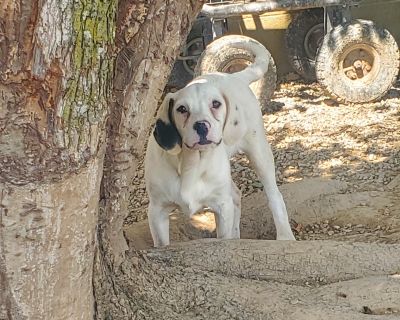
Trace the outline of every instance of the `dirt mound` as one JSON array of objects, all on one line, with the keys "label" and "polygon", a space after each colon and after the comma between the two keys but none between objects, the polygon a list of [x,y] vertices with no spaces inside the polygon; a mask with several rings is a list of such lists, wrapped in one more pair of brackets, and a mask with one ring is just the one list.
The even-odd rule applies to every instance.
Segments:
[{"label": "dirt mound", "polygon": [[[346,193],[348,186],[345,182],[317,178],[305,180],[281,186],[281,190],[286,201],[288,212],[292,222],[292,226],[299,240],[308,240],[325,239],[345,241],[394,243],[400,242],[400,196],[400,175],[382,191],[366,191],[350,193]],[[257,192],[243,199],[242,207],[241,234],[241,239],[275,239],[275,233],[272,215],[269,210],[264,192]],[[206,212],[196,215],[191,220],[178,212],[171,215],[170,233],[172,242],[177,242],[210,237],[215,237],[215,221],[212,212]],[[128,225],[125,229],[125,233],[132,246],[138,249],[150,248],[153,244],[146,220]]]}]

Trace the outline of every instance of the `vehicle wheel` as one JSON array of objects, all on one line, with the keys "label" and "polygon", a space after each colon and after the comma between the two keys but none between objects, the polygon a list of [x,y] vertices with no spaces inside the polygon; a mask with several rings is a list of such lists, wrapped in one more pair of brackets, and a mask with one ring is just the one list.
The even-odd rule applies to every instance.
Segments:
[{"label": "vehicle wheel", "polygon": [[324,14],[323,9],[313,9],[301,11],[297,14],[296,14],[286,30],[285,41],[289,62],[294,70],[305,79],[310,80],[316,80],[315,69],[315,61],[318,49],[324,38]]},{"label": "vehicle wheel", "polygon": [[400,59],[398,46],[392,35],[385,29],[376,26],[372,21],[362,20],[356,20],[350,23],[336,27],[328,34],[326,35],[318,53],[316,63],[316,73],[318,80],[331,94],[348,102],[368,102],[376,100],[380,98],[393,86],[399,71],[399,63]]},{"label": "vehicle wheel", "polygon": [[184,46],[172,69],[170,77],[168,81],[168,87],[182,88],[189,82],[193,79],[194,73],[194,69],[200,56],[204,49],[203,28],[200,21],[196,21],[191,31],[188,36]]},{"label": "vehicle wheel", "polygon": [[[201,55],[204,50],[204,40],[202,36],[189,40],[186,44],[183,51],[183,56],[182,54],[183,59],[181,60],[184,68],[188,74],[189,74],[193,77],[194,76],[194,72],[197,62]],[[185,59],[185,57],[189,58],[190,59]]]},{"label": "vehicle wheel", "polygon": [[[250,50],[234,48],[229,42],[230,37],[242,37],[244,41],[248,38],[244,36],[234,35],[220,37],[209,44],[198,61],[195,71],[195,75],[200,75],[215,72],[220,72],[233,73],[241,71],[254,61],[254,56]],[[262,110],[265,111],[273,95],[276,88],[277,75],[275,62],[270,54],[269,67],[263,78],[251,84],[250,87],[260,103]],[[220,46],[222,42],[227,42],[226,46],[219,50],[217,54],[213,53],[213,46]]]}]

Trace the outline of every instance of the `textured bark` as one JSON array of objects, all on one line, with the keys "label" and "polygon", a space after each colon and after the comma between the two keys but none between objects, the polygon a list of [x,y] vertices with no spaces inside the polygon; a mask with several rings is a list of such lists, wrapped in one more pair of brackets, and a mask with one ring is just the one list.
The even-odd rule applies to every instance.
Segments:
[{"label": "textured bark", "polygon": [[[0,240],[1,319],[90,319],[95,309],[97,318],[124,316],[128,319],[133,312],[121,308],[124,288],[113,287],[114,269],[124,261],[126,245],[122,230],[122,223],[127,211],[129,188],[139,154],[143,153],[145,139],[173,62],[201,5],[201,1],[120,1],[117,8],[116,1],[87,0],[81,1],[64,0],[30,1],[5,0],[0,7],[0,192],[1,227]],[[91,280],[94,260],[96,262],[96,297],[98,301],[94,303]],[[98,217],[98,205],[101,179],[102,185],[100,214]],[[105,172],[103,177],[103,160],[106,153]],[[98,234],[97,246],[94,236],[97,230]],[[114,40],[115,25],[118,37]],[[99,249],[95,260],[94,249]]]},{"label": "textured bark", "polygon": [[[239,277],[261,280],[269,280],[287,283],[316,282],[323,278],[323,283],[329,283],[353,279],[365,276],[400,273],[400,245],[369,244],[365,243],[348,244],[341,242],[314,241],[310,242],[260,241],[256,240],[224,241],[206,240],[179,244],[167,249],[155,250],[147,254],[148,259],[172,266],[192,267],[202,271],[219,273]],[[204,255],[208,259],[203,259]]]},{"label": "textured bark", "polygon": [[[397,319],[396,315],[382,314],[384,310],[400,311],[399,268],[399,245],[357,244],[334,243],[329,241],[313,242],[289,242],[237,240],[232,241],[205,240],[188,242],[162,249],[155,249],[144,252],[131,252],[128,257],[115,272],[114,288],[123,288],[125,297],[117,302],[133,312],[132,319],[237,319],[310,320],[329,319],[362,320],[371,319],[369,315],[363,314],[363,306],[370,308],[376,315],[373,319]],[[112,319],[127,319],[117,312]]]},{"label": "textured bark", "polygon": [[0,319],[91,319],[93,315],[92,268],[95,239],[95,226],[97,222],[97,212],[102,163],[95,159],[77,174],[67,177],[60,182],[41,184],[29,184],[17,187],[0,183],[1,227],[0,244],[0,262],[1,286],[4,296],[0,295],[0,305],[5,306],[6,314],[2,314],[0,308]]},{"label": "textured bark", "polygon": [[2,168],[0,175],[2,179],[16,185],[61,180],[66,173],[76,172],[92,157],[97,156],[108,109],[113,60],[109,57],[108,48],[113,42],[114,9],[115,2],[111,1],[106,4],[98,0],[74,2],[70,1],[25,1],[5,0],[0,9],[1,24],[3,40],[0,45],[0,109],[0,161]]},{"label": "textured bark", "polygon": [[122,228],[124,219],[128,213],[128,203],[133,179],[139,158],[144,152],[149,129],[173,63],[185,38],[190,30],[190,26],[200,9],[203,1],[142,1],[120,0],[117,18],[116,47],[118,54],[116,59],[115,74],[113,86],[114,102],[111,107],[107,129],[108,135],[102,187],[99,230],[99,250],[96,261],[95,274],[96,316],[100,319],[131,319],[136,312],[130,308],[131,301],[126,300],[126,284],[115,279],[116,271],[124,260],[127,247]]},{"label": "textured bark", "polygon": [[113,88],[114,102],[112,106],[108,123],[108,140],[102,189],[101,234],[102,245],[106,254],[111,253],[110,262],[117,265],[122,261],[126,245],[122,230],[123,221],[129,211],[127,207],[130,191],[130,186],[136,169],[139,156],[143,154],[150,126],[174,60],[179,50],[179,44],[183,42],[190,29],[191,24],[201,7],[201,1],[194,2],[180,1],[131,1],[127,0],[119,3],[116,45],[118,52]]},{"label": "textured bark", "polygon": [[30,1],[3,0],[0,6],[0,319],[89,319],[93,317],[94,306],[92,284],[92,277],[100,184],[103,169],[105,126],[113,72],[112,48],[115,22],[116,2],[95,0],[81,1],[58,0]]}]

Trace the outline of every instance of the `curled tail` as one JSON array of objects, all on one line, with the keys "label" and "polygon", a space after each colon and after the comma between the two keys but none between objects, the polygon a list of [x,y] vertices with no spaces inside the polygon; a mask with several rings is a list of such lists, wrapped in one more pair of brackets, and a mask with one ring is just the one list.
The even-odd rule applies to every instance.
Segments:
[{"label": "curled tail", "polygon": [[237,73],[237,76],[244,81],[248,82],[249,84],[262,78],[264,74],[268,71],[268,69],[270,58],[270,54],[266,48],[259,42],[253,39],[246,37],[242,37],[247,39],[241,41],[236,43],[232,43],[232,45],[238,48],[250,50],[254,54],[255,58],[253,63],[243,70]]},{"label": "curled tail", "polygon": [[197,66],[197,75],[219,70],[206,70],[200,65],[211,65],[207,60],[211,59],[225,50],[232,48],[245,50],[251,53],[254,57],[254,62],[243,70],[236,73],[237,78],[249,84],[262,78],[263,76],[268,70],[270,59],[270,54],[266,48],[259,42],[254,39],[240,35],[228,35],[217,39],[207,46],[206,50],[203,53]]}]

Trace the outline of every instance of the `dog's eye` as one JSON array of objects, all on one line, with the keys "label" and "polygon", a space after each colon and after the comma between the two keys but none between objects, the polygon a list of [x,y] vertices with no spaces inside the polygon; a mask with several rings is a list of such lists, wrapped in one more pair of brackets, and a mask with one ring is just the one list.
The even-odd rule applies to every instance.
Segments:
[{"label": "dog's eye", "polygon": [[221,105],[221,103],[219,101],[215,100],[213,100],[212,103],[212,107],[216,109],[218,109]]},{"label": "dog's eye", "polygon": [[176,109],[178,112],[183,114],[188,112],[187,108],[184,106],[182,105],[180,106]]}]

